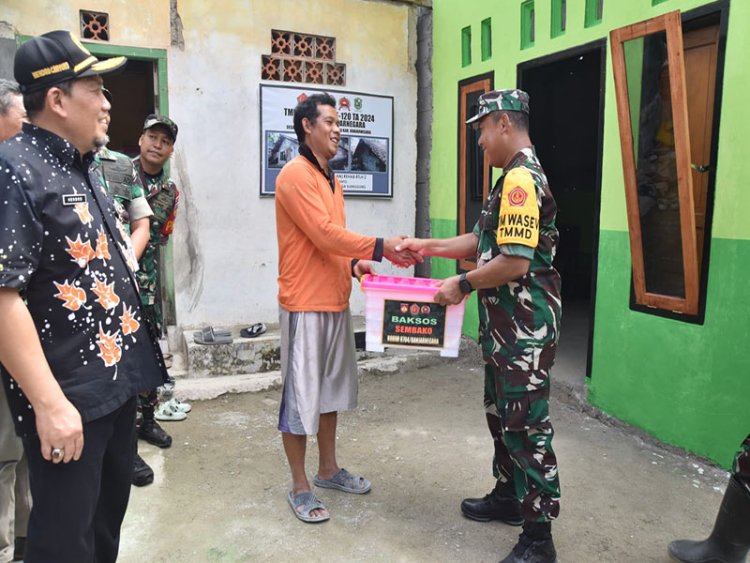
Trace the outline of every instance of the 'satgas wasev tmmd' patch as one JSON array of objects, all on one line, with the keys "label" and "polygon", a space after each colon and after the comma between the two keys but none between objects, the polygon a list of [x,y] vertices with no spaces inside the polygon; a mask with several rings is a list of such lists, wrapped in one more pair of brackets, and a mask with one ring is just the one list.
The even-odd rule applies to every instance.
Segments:
[{"label": "'satgas wasev tmmd' patch", "polygon": [[497,244],[520,244],[534,248],[538,245],[539,229],[539,211],[534,180],[531,174],[527,169],[519,167],[511,170],[507,173],[503,183],[497,234]]}]

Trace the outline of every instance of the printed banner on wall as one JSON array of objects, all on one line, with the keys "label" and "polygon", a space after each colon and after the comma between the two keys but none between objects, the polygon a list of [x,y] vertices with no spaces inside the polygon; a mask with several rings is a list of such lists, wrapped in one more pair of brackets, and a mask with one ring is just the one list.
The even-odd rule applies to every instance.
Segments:
[{"label": "printed banner on wall", "polygon": [[298,143],[293,125],[293,112],[296,105],[306,97],[315,93],[324,91],[335,97],[341,135],[338,152],[329,162],[341,184],[345,196],[376,197],[392,197],[393,151],[393,97],[373,95],[351,92],[295,87],[260,85],[261,118],[261,196],[272,196],[275,191],[275,181],[282,167],[298,154]]}]

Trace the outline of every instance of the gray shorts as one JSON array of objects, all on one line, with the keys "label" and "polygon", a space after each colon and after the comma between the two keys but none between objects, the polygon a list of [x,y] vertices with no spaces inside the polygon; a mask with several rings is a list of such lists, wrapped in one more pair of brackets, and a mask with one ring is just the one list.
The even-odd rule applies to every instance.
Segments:
[{"label": "gray shorts", "polygon": [[278,427],[280,431],[297,435],[315,435],[318,431],[320,414],[354,409],[357,405],[358,379],[354,336],[349,309],[342,312],[290,312],[280,307],[281,347],[281,369],[283,385]]}]

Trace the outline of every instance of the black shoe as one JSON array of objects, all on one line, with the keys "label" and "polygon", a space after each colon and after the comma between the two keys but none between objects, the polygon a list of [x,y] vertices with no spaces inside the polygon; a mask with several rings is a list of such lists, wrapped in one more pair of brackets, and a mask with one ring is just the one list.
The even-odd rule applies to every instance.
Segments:
[{"label": "black shoe", "polygon": [[556,550],[551,535],[551,527],[549,522],[543,523],[532,523],[528,522],[524,524],[524,531],[520,534],[518,542],[509,555],[499,562],[501,563],[557,563]]},{"label": "black shoe", "polygon": [[169,448],[172,443],[172,439],[155,420],[143,419],[141,426],[137,430],[138,437],[160,448]]},{"label": "black shoe", "polygon": [[461,503],[461,510],[464,516],[475,521],[486,522],[493,520],[497,520],[513,526],[519,526],[523,524],[524,520],[522,516],[520,502],[508,493],[503,491],[499,482],[493,491],[481,498],[470,498],[464,499]]},{"label": "black shoe", "polygon": [[133,465],[132,484],[139,487],[145,486],[152,483],[154,479],[154,473],[150,466],[143,460],[139,454],[135,454]]},{"label": "black shoe", "polygon": [[22,561],[25,555],[25,551],[26,537],[16,537],[14,545],[14,555],[12,561]]}]

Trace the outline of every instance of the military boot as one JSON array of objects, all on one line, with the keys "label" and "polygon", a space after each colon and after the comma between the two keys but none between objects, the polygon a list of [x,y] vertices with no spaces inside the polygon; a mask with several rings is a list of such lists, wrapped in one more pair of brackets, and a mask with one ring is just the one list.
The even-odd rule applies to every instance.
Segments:
[{"label": "military boot", "polygon": [[154,479],[154,473],[151,467],[142,459],[140,455],[136,453],[134,459],[133,466],[132,483],[134,486],[141,487],[152,483]]},{"label": "military boot", "polygon": [[551,522],[525,522],[518,542],[509,555],[504,558],[500,563],[557,563],[556,551],[551,534]]},{"label": "military boot", "polygon": [[160,448],[169,448],[172,443],[172,437],[158,424],[154,418],[154,406],[142,406],[142,417],[140,424],[136,423],[136,433],[138,437]]},{"label": "military boot", "polygon": [[729,482],[718,513],[712,533],[706,540],[700,541],[680,540],[671,542],[668,547],[669,553],[673,559],[686,563],[744,563],[750,547],[750,492],[732,476]]},{"label": "military boot", "polygon": [[498,481],[494,489],[488,494],[481,498],[466,498],[461,503],[461,510],[464,516],[470,519],[482,522],[497,520],[513,526],[520,526],[524,522],[521,512],[521,506],[514,493],[510,484],[504,484]]}]

